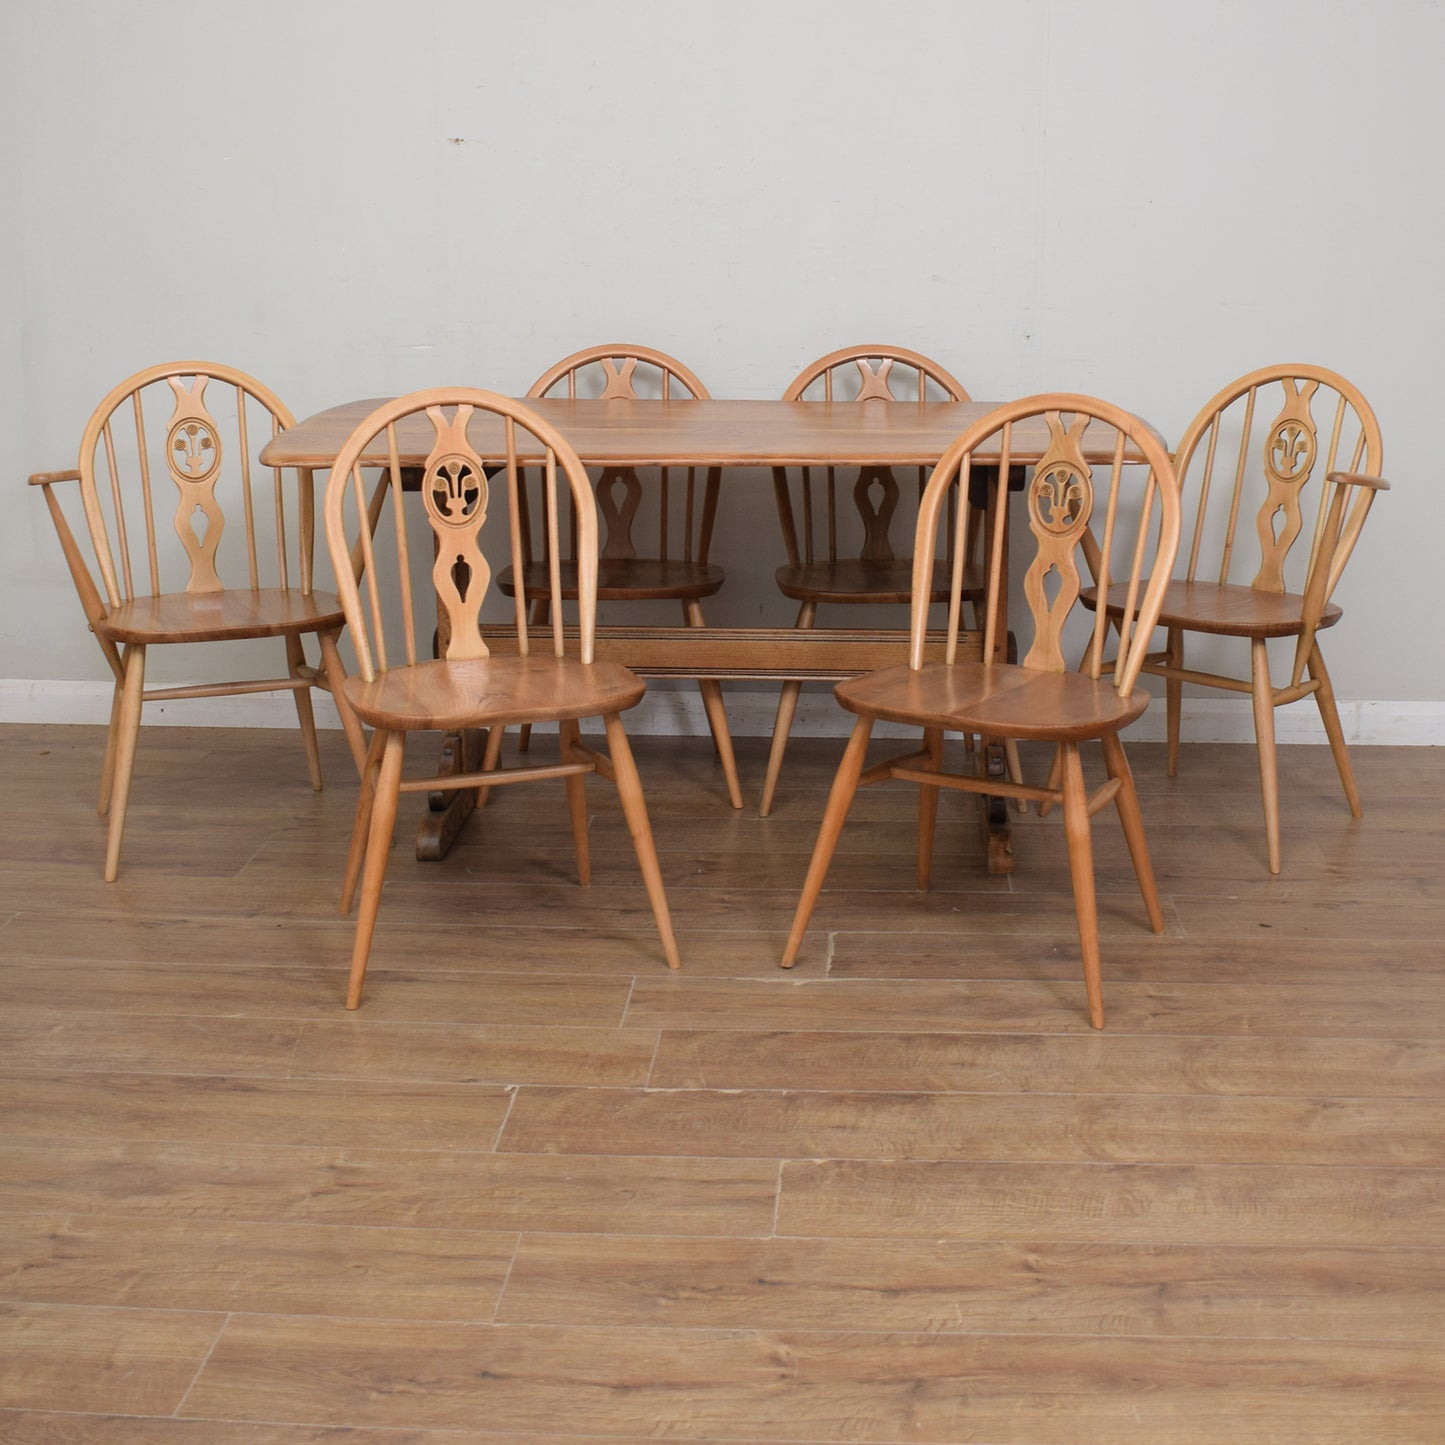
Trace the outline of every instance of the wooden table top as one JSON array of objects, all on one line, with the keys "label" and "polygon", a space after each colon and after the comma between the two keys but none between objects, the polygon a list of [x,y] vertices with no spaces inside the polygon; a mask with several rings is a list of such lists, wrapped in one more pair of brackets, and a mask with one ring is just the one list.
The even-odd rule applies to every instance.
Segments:
[{"label": "wooden table top", "polygon": [[[541,398],[526,403],[563,433],[584,462],[599,465],[708,465],[744,467],[810,464],[932,465],[959,434],[998,404],[990,402],[824,402],[765,400],[620,400]],[[264,464],[328,468],[353,430],[384,398],[351,401],[310,416],[271,440],[260,455]],[[411,417],[398,425],[398,441],[404,465],[423,465],[434,435],[425,417]],[[488,461],[504,456],[502,421],[490,413],[476,413],[467,433],[478,454]],[[1012,458],[1020,463],[1039,459],[1048,444],[1044,423],[1035,419],[1014,425]],[[1100,461],[1112,456],[1115,434],[1111,427],[1094,422],[1085,434],[1085,454]],[[362,459],[368,466],[384,463],[381,452]]]}]

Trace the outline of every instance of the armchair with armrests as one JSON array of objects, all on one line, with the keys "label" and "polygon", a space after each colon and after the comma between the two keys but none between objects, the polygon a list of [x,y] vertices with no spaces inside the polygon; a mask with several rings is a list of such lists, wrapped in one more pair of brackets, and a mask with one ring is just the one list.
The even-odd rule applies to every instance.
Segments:
[{"label": "armchair with armrests", "polygon": [[[1166,629],[1166,647],[1145,657],[1143,671],[1166,679],[1168,772],[1177,775],[1184,683],[1248,694],[1252,698],[1270,873],[1282,870],[1274,709],[1311,695],[1315,699],[1352,816],[1362,816],[1361,805],[1328,672],[1321,653],[1320,634],[1338,623],[1344,613],[1331,599],[1377,494],[1389,486],[1380,476],[1382,449],[1379,424],[1359,389],[1334,372],[1310,364],[1263,367],[1229,384],[1201,409],[1181,439],[1175,455],[1176,472],[1194,510],[1185,571],[1165,588],[1159,624]],[[1247,638],[1252,665],[1247,679],[1185,664],[1185,637]],[[1269,644],[1273,639],[1293,640],[1292,657],[1284,684],[1272,681]],[[1125,601],[1115,586],[1106,593],[1109,617],[1121,617]],[[1098,593],[1087,588],[1083,601],[1093,607]]]},{"label": "armchair with armrests", "polygon": [[[76,470],[36,474],[29,480],[42,489],[85,614],[115,680],[100,791],[100,812],[109,817],[104,876],[110,882],[117,876],[143,707],[148,702],[290,690],[294,697],[313,788],[323,786],[310,690],[320,686],[333,694],[358,769],[367,750],[362,729],[345,702],[337,642],[344,620],[338,597],[317,588],[313,564],[315,532],[312,474],[300,468],[294,478],[255,460],[260,447],[293,421],[282,401],[255,379],[226,365],[190,361],[149,367],[118,384],[98,405],[85,428]],[[229,642],[277,637],[285,644],[286,676],[147,688],[145,681],[148,648],[186,643]],[[57,488],[77,483],[99,581],[67,519]],[[303,638],[318,638],[322,666],[307,662]]]}]

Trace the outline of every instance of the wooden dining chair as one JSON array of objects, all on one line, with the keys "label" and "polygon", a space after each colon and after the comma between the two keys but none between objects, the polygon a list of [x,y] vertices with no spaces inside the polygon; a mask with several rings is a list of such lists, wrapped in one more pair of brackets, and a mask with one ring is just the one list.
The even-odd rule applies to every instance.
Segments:
[{"label": "wooden dining chair", "polygon": [[[894,549],[899,524],[910,532],[929,469],[920,466],[906,488],[894,467],[871,465],[855,469],[832,467],[773,468],[774,489],[787,561],[775,574],[779,591],[800,604],[795,627],[813,628],[821,604],[907,605],[913,583],[913,557]],[[969,401],[965,387],[936,362],[903,347],[859,346],[834,351],[805,367],[782,394],[785,401],[885,403],[936,400]],[[802,684],[791,679],[782,685],[759,810],[764,817],[771,811]],[[950,558],[936,562],[929,597],[939,603],[949,595]],[[963,596],[975,603],[983,594],[983,569],[971,560],[963,580]]]},{"label": "wooden dining chair", "polygon": [[[1136,685],[1181,533],[1179,490],[1168,455],[1150,428],[1116,406],[1085,396],[1048,394],[1000,406],[964,432],[942,456],[928,483],[917,519],[909,662],[838,684],[834,695],[857,719],[835,778],[782,961],[784,968],[795,963],[856,788],[894,777],[919,785],[918,887],[929,886],[939,788],[1062,804],[1090,1020],[1097,1029],[1104,1021],[1090,819],[1105,804],[1116,805],[1153,931],[1164,930],[1136,792],[1118,733],[1144,712],[1150,695]],[[959,645],[967,536],[976,450],[1008,469],[1019,456],[1035,463],[1025,490],[1028,541],[1023,589],[1028,605],[1027,626],[1004,618],[1001,591],[1007,574],[1005,505],[997,506],[989,526],[984,638],[981,657],[963,655]],[[970,772],[943,771],[945,732],[1040,741],[1057,745],[1060,782],[1036,786]],[[1130,611],[1118,620],[1117,649],[1109,653],[1110,629],[1103,615],[1095,614],[1082,668],[1070,666],[1064,633],[1082,588],[1081,556],[1092,580],[1122,587]],[[951,496],[956,498],[946,640],[941,657],[926,657],[928,613],[936,581],[933,559],[940,520]],[[864,768],[866,748],[876,719],[922,729],[922,747]],[[1079,744],[1099,740],[1108,781],[1091,793],[1084,783]],[[1012,625],[1026,651],[1017,665],[1001,661],[1000,629]],[[1111,456],[1108,465],[1090,466],[1086,454]]]},{"label": "wooden dining chair", "polygon": [[[1195,417],[1176,450],[1175,470],[1193,511],[1187,566],[1165,591],[1159,621],[1166,630],[1166,647],[1145,657],[1144,671],[1165,678],[1169,775],[1177,775],[1183,683],[1248,693],[1252,698],[1265,821],[1268,870],[1281,871],[1281,852],[1274,709],[1312,695],[1316,701],[1351,813],[1358,818],[1362,811],[1328,672],[1320,652],[1319,633],[1339,622],[1343,610],[1331,600],[1376,494],[1389,486],[1380,477],[1382,450],[1379,424],[1361,392],[1343,377],[1321,367],[1294,364],[1259,368],[1222,389]],[[1185,633],[1250,640],[1251,675],[1246,679],[1185,666]],[[1288,682],[1273,684],[1268,649],[1270,639],[1294,639]],[[1125,603],[1115,587],[1109,594],[1109,615],[1118,618]],[[1084,602],[1093,606],[1096,594],[1087,590]]]},{"label": "wooden dining chair", "polygon": [[[366,761],[340,906],[349,912],[360,884],[360,902],[346,1006],[358,1007],[401,793],[492,787],[524,781],[561,781],[565,784],[581,883],[590,882],[584,775],[596,772],[616,783],[669,967],[680,965],[643,793],[619,714],[640,702],[646,685],[625,667],[593,658],[599,545],[597,511],[587,473],[562,434],[520,402],[474,388],[440,388],[386,402],[359,424],[341,450],[330,474],[324,504],[326,535],[359,665],[344,687],[356,715],[375,729]],[[541,518],[548,541],[550,626],[532,629],[525,597],[515,592],[512,624],[485,626],[481,616],[492,574],[487,552],[500,552],[522,571],[525,523],[523,461],[544,478]],[[404,749],[410,732],[488,729],[481,771],[402,779]],[[538,721],[559,724],[559,762],[500,768],[498,759],[505,727]],[[576,627],[564,629],[561,537],[566,496],[575,529]],[[468,437],[468,423],[477,412],[501,417],[506,439],[502,455],[479,457]],[[427,456],[419,477],[420,506],[404,502],[402,453]],[[605,756],[582,743],[579,719],[601,717],[610,751]],[[429,561],[437,601],[413,597],[412,560]],[[383,468],[368,498],[363,468]],[[431,623],[441,620],[439,656],[432,657]],[[398,436],[408,431],[415,444],[405,448]]]},{"label": "wooden dining chair", "polygon": [[[595,491],[601,523],[597,596],[599,602],[679,602],[685,626],[704,627],[702,599],[718,592],[726,575],[709,557],[718,501],[720,468],[665,468],[605,467],[595,475]],[[571,354],[547,370],[528,391],[527,397],[684,400],[710,397],[700,380],[679,361],[653,348],[614,345],[593,347]],[[523,537],[522,585],[536,624],[546,619],[551,586],[547,540],[538,509]],[[699,689],[733,808],[743,804],[720,682],[714,679],[699,679]],[[575,527],[565,528],[561,570],[563,599],[576,599]],[[510,596],[517,585],[512,567],[499,574],[498,589]]]},{"label": "wooden dining chair", "polygon": [[[336,644],[344,620],[338,597],[316,588],[313,566],[315,523],[312,472],[263,467],[255,459],[261,447],[294,420],[278,398],[253,378],[225,365],[189,361],[150,367],[119,383],[98,405],[84,430],[77,469],[31,477],[42,488],[87,619],[115,678],[100,791],[100,813],[110,815],[104,875],[109,882],[117,876],[143,707],[146,702],[290,690],[294,698],[313,789],[323,785],[310,690],[322,686],[334,695],[358,769],[367,751],[364,736],[340,689],[344,671]],[[285,677],[146,688],[147,650],[154,646],[272,638],[284,640]],[[99,584],[67,518],[56,487],[78,482]],[[308,663],[303,640],[310,633],[318,638],[321,667]]]}]

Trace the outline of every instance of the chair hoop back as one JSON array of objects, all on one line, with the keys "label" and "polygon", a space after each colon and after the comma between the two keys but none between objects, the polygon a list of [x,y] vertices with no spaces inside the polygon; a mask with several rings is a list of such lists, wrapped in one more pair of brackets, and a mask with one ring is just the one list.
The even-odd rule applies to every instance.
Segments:
[{"label": "chair hoop back", "polygon": [[[971,468],[987,467],[994,479],[1023,462],[1033,466],[1023,497],[1033,552],[1023,581],[1034,632],[1022,665],[1057,673],[1067,669],[1063,630],[1085,584],[1077,562],[1080,552],[1099,591],[1124,584],[1128,602],[1116,657],[1106,664],[1104,652],[1108,620],[1102,607],[1096,613],[1085,668],[1097,680],[1111,665],[1119,694],[1133,692],[1158,617],[1180,536],[1180,492],[1167,451],[1148,426],[1117,406],[1088,396],[1054,393],[1026,398],[994,409],[958,437],[939,459],[922,498],[915,546],[910,661],[915,671],[923,666],[932,562],[940,516],[952,494],[958,498],[952,514],[956,534],[946,653],[949,664],[956,660],[961,613],[962,539],[969,525]],[[1000,499],[988,537],[988,590],[984,650],[986,664],[996,656],[996,626],[1005,567],[1006,499]],[[1088,459],[1108,456],[1107,464]]]},{"label": "chair hoop back", "polygon": [[709,399],[709,393],[700,380],[678,360],[654,348],[628,344],[595,346],[578,351],[554,364],[528,389],[527,398],[547,397],[565,381],[567,397],[575,399],[578,395],[579,374],[595,370],[603,388],[595,394],[602,398],[638,399],[636,370],[640,364],[645,371],[654,370],[659,374],[660,399],[675,399],[674,383],[680,383],[690,399]]},{"label": "chair hoop back", "polygon": [[[362,675],[369,682],[388,668],[387,633],[396,616],[383,594],[387,585],[396,589],[405,662],[414,666],[424,654],[417,635],[430,621],[430,598],[417,607],[412,576],[413,534],[428,538],[435,558],[430,575],[436,593],[440,655],[458,661],[488,656],[480,624],[492,573],[481,537],[498,494],[505,510],[509,561],[520,572],[526,511],[521,475],[524,462],[543,474],[545,525],[552,542],[552,653],[565,654],[557,541],[563,489],[569,496],[577,533],[578,648],[581,662],[593,661],[597,576],[597,512],[585,469],[561,433],[523,403],[480,388],[450,387],[415,392],[379,406],[356,427],[338,455],[327,486],[324,511],[327,542]],[[519,588],[513,601],[519,651],[526,656],[530,643],[525,601]],[[379,466],[382,471],[370,499],[366,496],[362,470]],[[383,552],[381,524],[388,500],[393,551]],[[403,501],[403,488],[421,491],[417,506]]]},{"label": "chair hoop back", "polygon": [[[1375,415],[1359,389],[1334,371],[1308,364],[1283,364],[1257,369],[1227,385],[1202,408],[1182,437],[1175,456],[1176,475],[1195,507],[1185,578],[1245,585],[1270,593],[1309,590],[1332,495],[1324,480],[1335,470],[1380,476],[1383,465],[1381,434]],[[1295,543],[1306,533],[1305,494],[1315,479],[1319,498],[1304,562],[1295,558]],[[1358,532],[1356,527],[1345,548],[1333,552],[1331,590]],[[1236,545],[1239,528],[1252,523],[1258,546]],[[1217,568],[1207,566],[1217,554]]]},{"label": "chair hoop back", "polygon": [[[809,364],[793,380],[783,394],[783,400],[803,400],[808,390],[821,380],[823,387],[822,400],[927,400],[928,383],[932,383],[944,393],[947,400],[967,402],[971,398],[961,383],[937,363],[919,353],[904,348],[887,346],[853,346],[834,351]],[[899,396],[893,389],[893,373],[895,366],[914,372],[916,393],[914,397]],[[835,398],[835,383],[840,372],[850,378],[856,370],[858,392]]]},{"label": "chair hoop back", "polygon": [[[293,536],[288,526],[288,504],[280,468],[262,468],[255,458],[264,444],[294,422],[291,413],[274,393],[244,372],[218,363],[186,361],[150,366],[116,385],[95,408],[83,433],[78,462],[82,500],[104,591],[111,609],[138,595],[180,591],[198,594],[225,591],[220,555],[227,530],[244,534],[247,575],[229,579],[232,587],[291,586],[294,564],[302,591],[311,592],[313,529],[309,472],[303,472]],[[257,477],[270,471],[270,497],[263,494]],[[275,552],[274,572],[268,559],[273,543]]]}]

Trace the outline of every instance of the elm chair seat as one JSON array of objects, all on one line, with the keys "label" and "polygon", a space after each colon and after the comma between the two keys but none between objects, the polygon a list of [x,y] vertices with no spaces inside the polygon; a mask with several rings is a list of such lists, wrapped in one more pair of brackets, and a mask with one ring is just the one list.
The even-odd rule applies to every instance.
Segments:
[{"label": "elm chair seat", "polygon": [[583,664],[573,658],[494,656],[465,661],[430,660],[388,670],[371,681],[351,676],[346,683],[347,696],[358,716],[367,724],[406,731],[517,725],[538,719],[583,718],[628,710],[642,700],[646,685],[624,665],[602,662]]},{"label": "elm chair seat", "polygon": [[[1243,585],[1173,580],[1165,590],[1159,625],[1216,635],[1246,637],[1286,637],[1302,635],[1306,628],[1307,597],[1296,593],[1268,593]],[[1334,626],[1344,614],[1339,605],[1327,604],[1314,625],[1321,630]],[[1105,604],[1111,616],[1121,615],[1126,602],[1122,586],[1110,587]],[[1085,606],[1097,606],[1097,589],[1089,588],[1080,595]]]},{"label": "elm chair seat", "polygon": [[959,733],[1029,740],[1095,740],[1128,726],[1144,713],[1151,697],[1141,688],[1121,696],[1112,683],[1077,672],[1054,673],[1017,665],[958,662],[951,666],[925,666],[915,672],[903,664],[839,683],[834,693],[843,709],[892,722]]},{"label": "elm chair seat", "polygon": [[[778,567],[775,574],[777,586],[783,594],[795,600],[819,603],[856,603],[865,595],[870,602],[908,605],[912,595],[913,560],[906,558],[889,560],[843,559]],[[931,602],[946,602],[951,588],[951,569],[945,561],[934,564],[930,594]],[[976,566],[966,566],[963,585],[966,595],[981,595],[984,584],[984,571]]]},{"label": "elm chair seat", "polygon": [[121,643],[145,643],[188,638],[199,641],[227,641],[341,629],[345,620],[339,597],[329,592],[302,593],[293,589],[270,588],[253,590],[232,589],[215,593],[174,593],[133,598],[108,611],[93,624],[99,633]]}]

